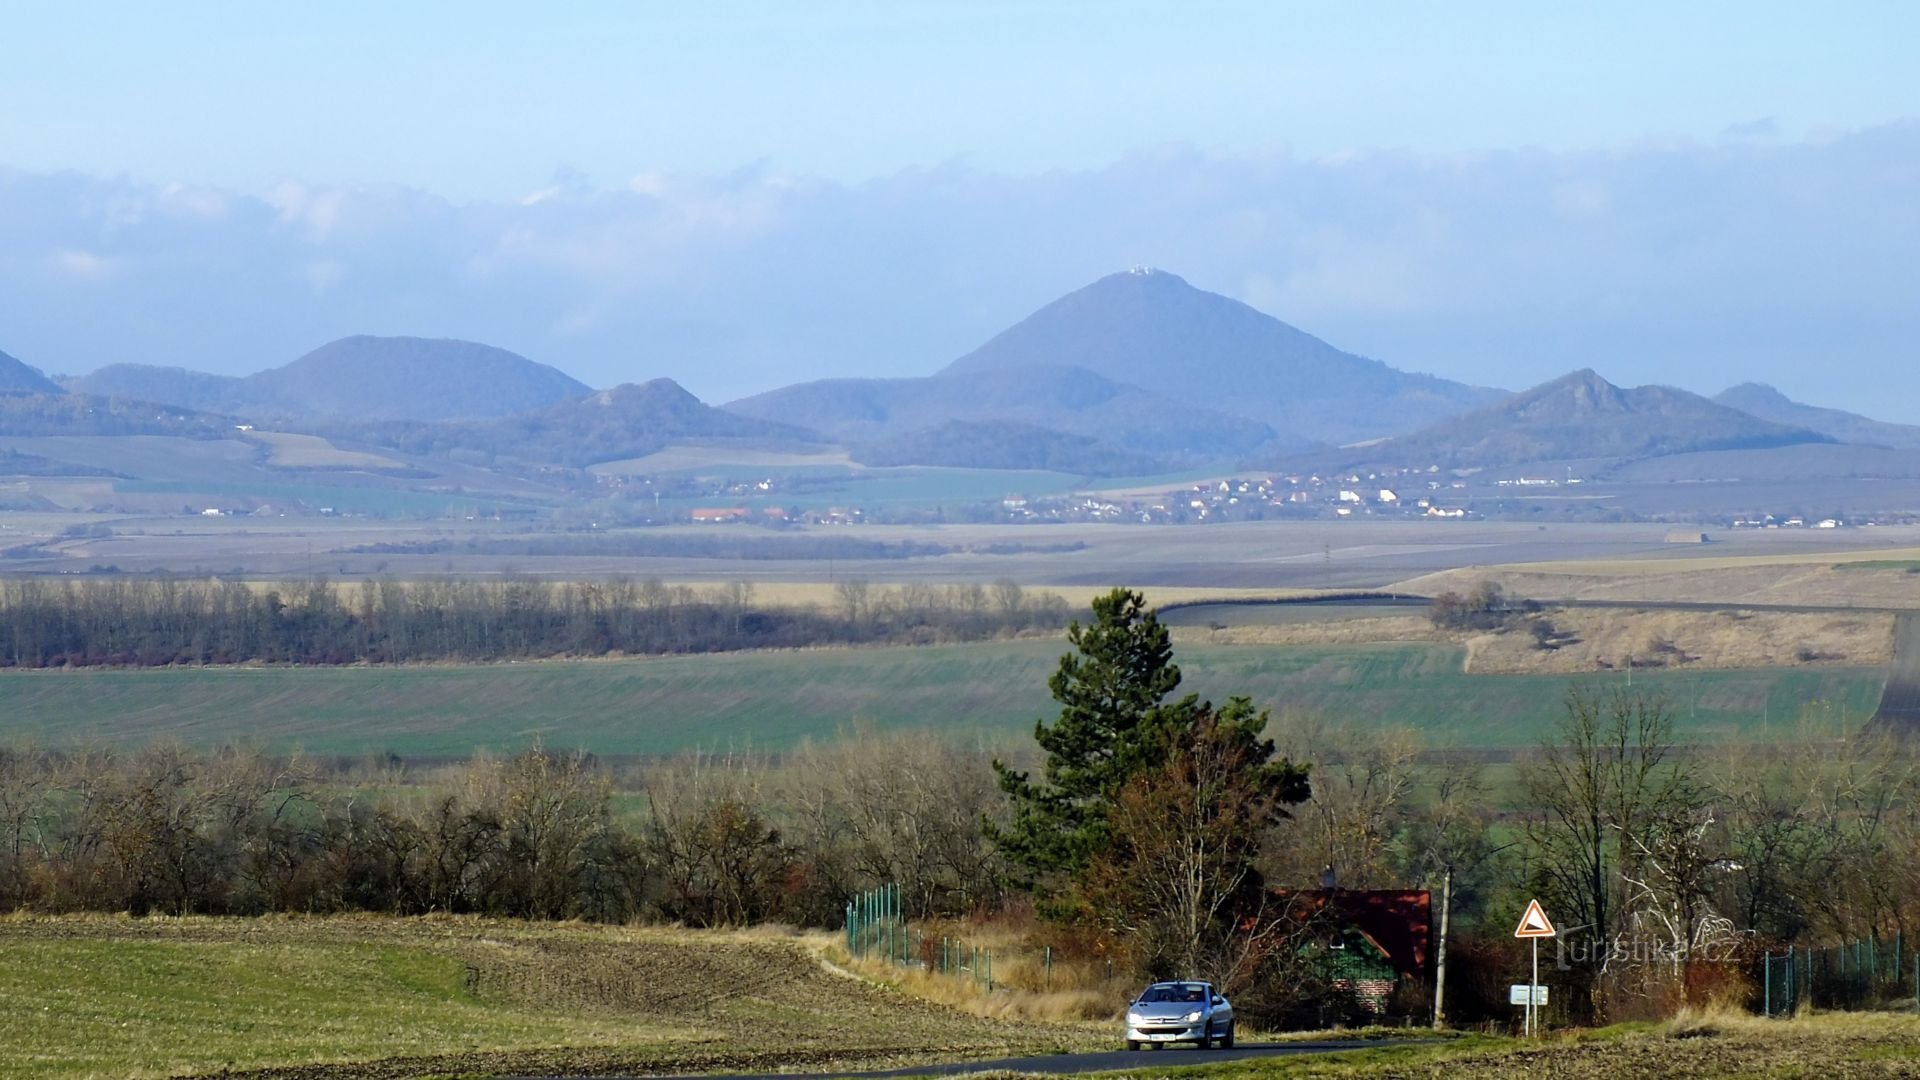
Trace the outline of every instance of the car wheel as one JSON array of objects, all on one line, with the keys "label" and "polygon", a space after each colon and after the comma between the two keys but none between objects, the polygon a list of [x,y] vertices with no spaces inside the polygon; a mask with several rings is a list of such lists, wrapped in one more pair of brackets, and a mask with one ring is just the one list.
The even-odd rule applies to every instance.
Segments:
[{"label": "car wheel", "polygon": [[1199,1039],[1197,1048],[1203,1051],[1211,1049],[1213,1044],[1213,1040],[1210,1033],[1203,1033]]},{"label": "car wheel", "polygon": [[1235,1032],[1233,1024],[1230,1022],[1220,1040],[1220,1046],[1224,1049],[1232,1049],[1235,1044]]},{"label": "car wheel", "polygon": [[1137,1052],[1140,1048],[1140,1043],[1135,1040],[1127,1040],[1125,1044],[1125,1049],[1129,1052]]}]

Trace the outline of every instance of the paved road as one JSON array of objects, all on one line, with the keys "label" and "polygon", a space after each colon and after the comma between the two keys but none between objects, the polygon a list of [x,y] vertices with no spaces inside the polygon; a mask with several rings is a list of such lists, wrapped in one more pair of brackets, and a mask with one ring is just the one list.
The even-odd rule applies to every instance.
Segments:
[{"label": "paved road", "polygon": [[1899,617],[1896,633],[1893,670],[1884,688],[1882,699],[1872,721],[1874,727],[1908,733],[1920,732],[1920,616],[1909,614]]},{"label": "paved road", "polygon": [[952,1076],[994,1071],[1062,1075],[1136,1068],[1189,1066],[1252,1058],[1317,1054],[1347,1050],[1405,1045],[1412,1040],[1333,1040],[1238,1044],[1235,1048],[1196,1051],[1184,1045],[1174,1049],[1067,1054],[934,1064],[881,1071],[860,1072],[751,1074],[675,1078],[671,1080],[765,1080],[772,1075],[782,1080],[837,1080],[844,1077],[865,1080],[925,1076]]}]

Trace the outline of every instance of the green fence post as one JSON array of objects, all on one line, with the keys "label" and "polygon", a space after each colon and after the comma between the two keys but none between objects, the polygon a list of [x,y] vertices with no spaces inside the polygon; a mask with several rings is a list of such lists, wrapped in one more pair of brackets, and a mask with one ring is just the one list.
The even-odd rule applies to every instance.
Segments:
[{"label": "green fence post", "polygon": [[993,988],[991,950],[986,952],[986,988],[990,994]]},{"label": "green fence post", "polygon": [[1049,993],[1051,986],[1051,970],[1052,966],[1051,957],[1051,947],[1049,944],[1045,949],[1044,969],[1045,973],[1044,980],[1044,987]]},{"label": "green fence post", "polygon": [[1788,945],[1788,994],[1788,1018],[1799,1006],[1799,1001],[1793,1000],[1793,945]]},{"label": "green fence post", "polygon": [[1771,956],[1763,953],[1763,1017],[1772,1017],[1771,1000],[1772,991],[1771,968]]}]

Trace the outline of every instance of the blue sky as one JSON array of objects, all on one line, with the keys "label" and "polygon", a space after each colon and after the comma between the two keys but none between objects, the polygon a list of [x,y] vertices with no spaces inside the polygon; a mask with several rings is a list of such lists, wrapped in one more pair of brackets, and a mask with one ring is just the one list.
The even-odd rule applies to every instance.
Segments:
[{"label": "blue sky", "polygon": [[607,185],[653,170],[717,174],[756,164],[849,182],[949,161],[1014,173],[1095,166],[1164,142],[1232,153],[1283,148],[1314,156],[1357,148],[1432,151],[1596,147],[1667,136],[1711,137],[1735,125],[1768,125],[1780,135],[1865,126],[1920,112],[1910,46],[1920,38],[1920,5],[1610,4],[995,3],[987,2],[643,4],[373,3],[4,4],[10,59],[0,70],[0,142],[9,164],[258,189],[287,177],[311,183],[401,183],[459,199],[516,197],[565,168]]},{"label": "blue sky", "polygon": [[0,69],[0,348],[56,372],[128,359],[251,372],[347,332],[445,334],[497,342],[601,384],[667,374],[718,400],[804,375],[913,374],[932,369],[1058,293],[1134,262],[1164,266],[1346,346],[1406,367],[1515,388],[1587,364],[1622,382],[1668,381],[1709,392],[1748,374],[1817,401],[1918,420],[1916,266],[1920,5],[1543,4],[574,4],[557,13],[511,4],[69,5],[0,3],[9,59]]}]

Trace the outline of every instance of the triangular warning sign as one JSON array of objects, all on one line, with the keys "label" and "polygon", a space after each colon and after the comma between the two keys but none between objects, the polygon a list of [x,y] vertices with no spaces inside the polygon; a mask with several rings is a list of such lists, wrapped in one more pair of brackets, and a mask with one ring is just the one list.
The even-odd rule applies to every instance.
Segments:
[{"label": "triangular warning sign", "polygon": [[1514,933],[1515,938],[1539,938],[1556,936],[1556,932],[1540,905],[1537,899],[1531,901]]}]

